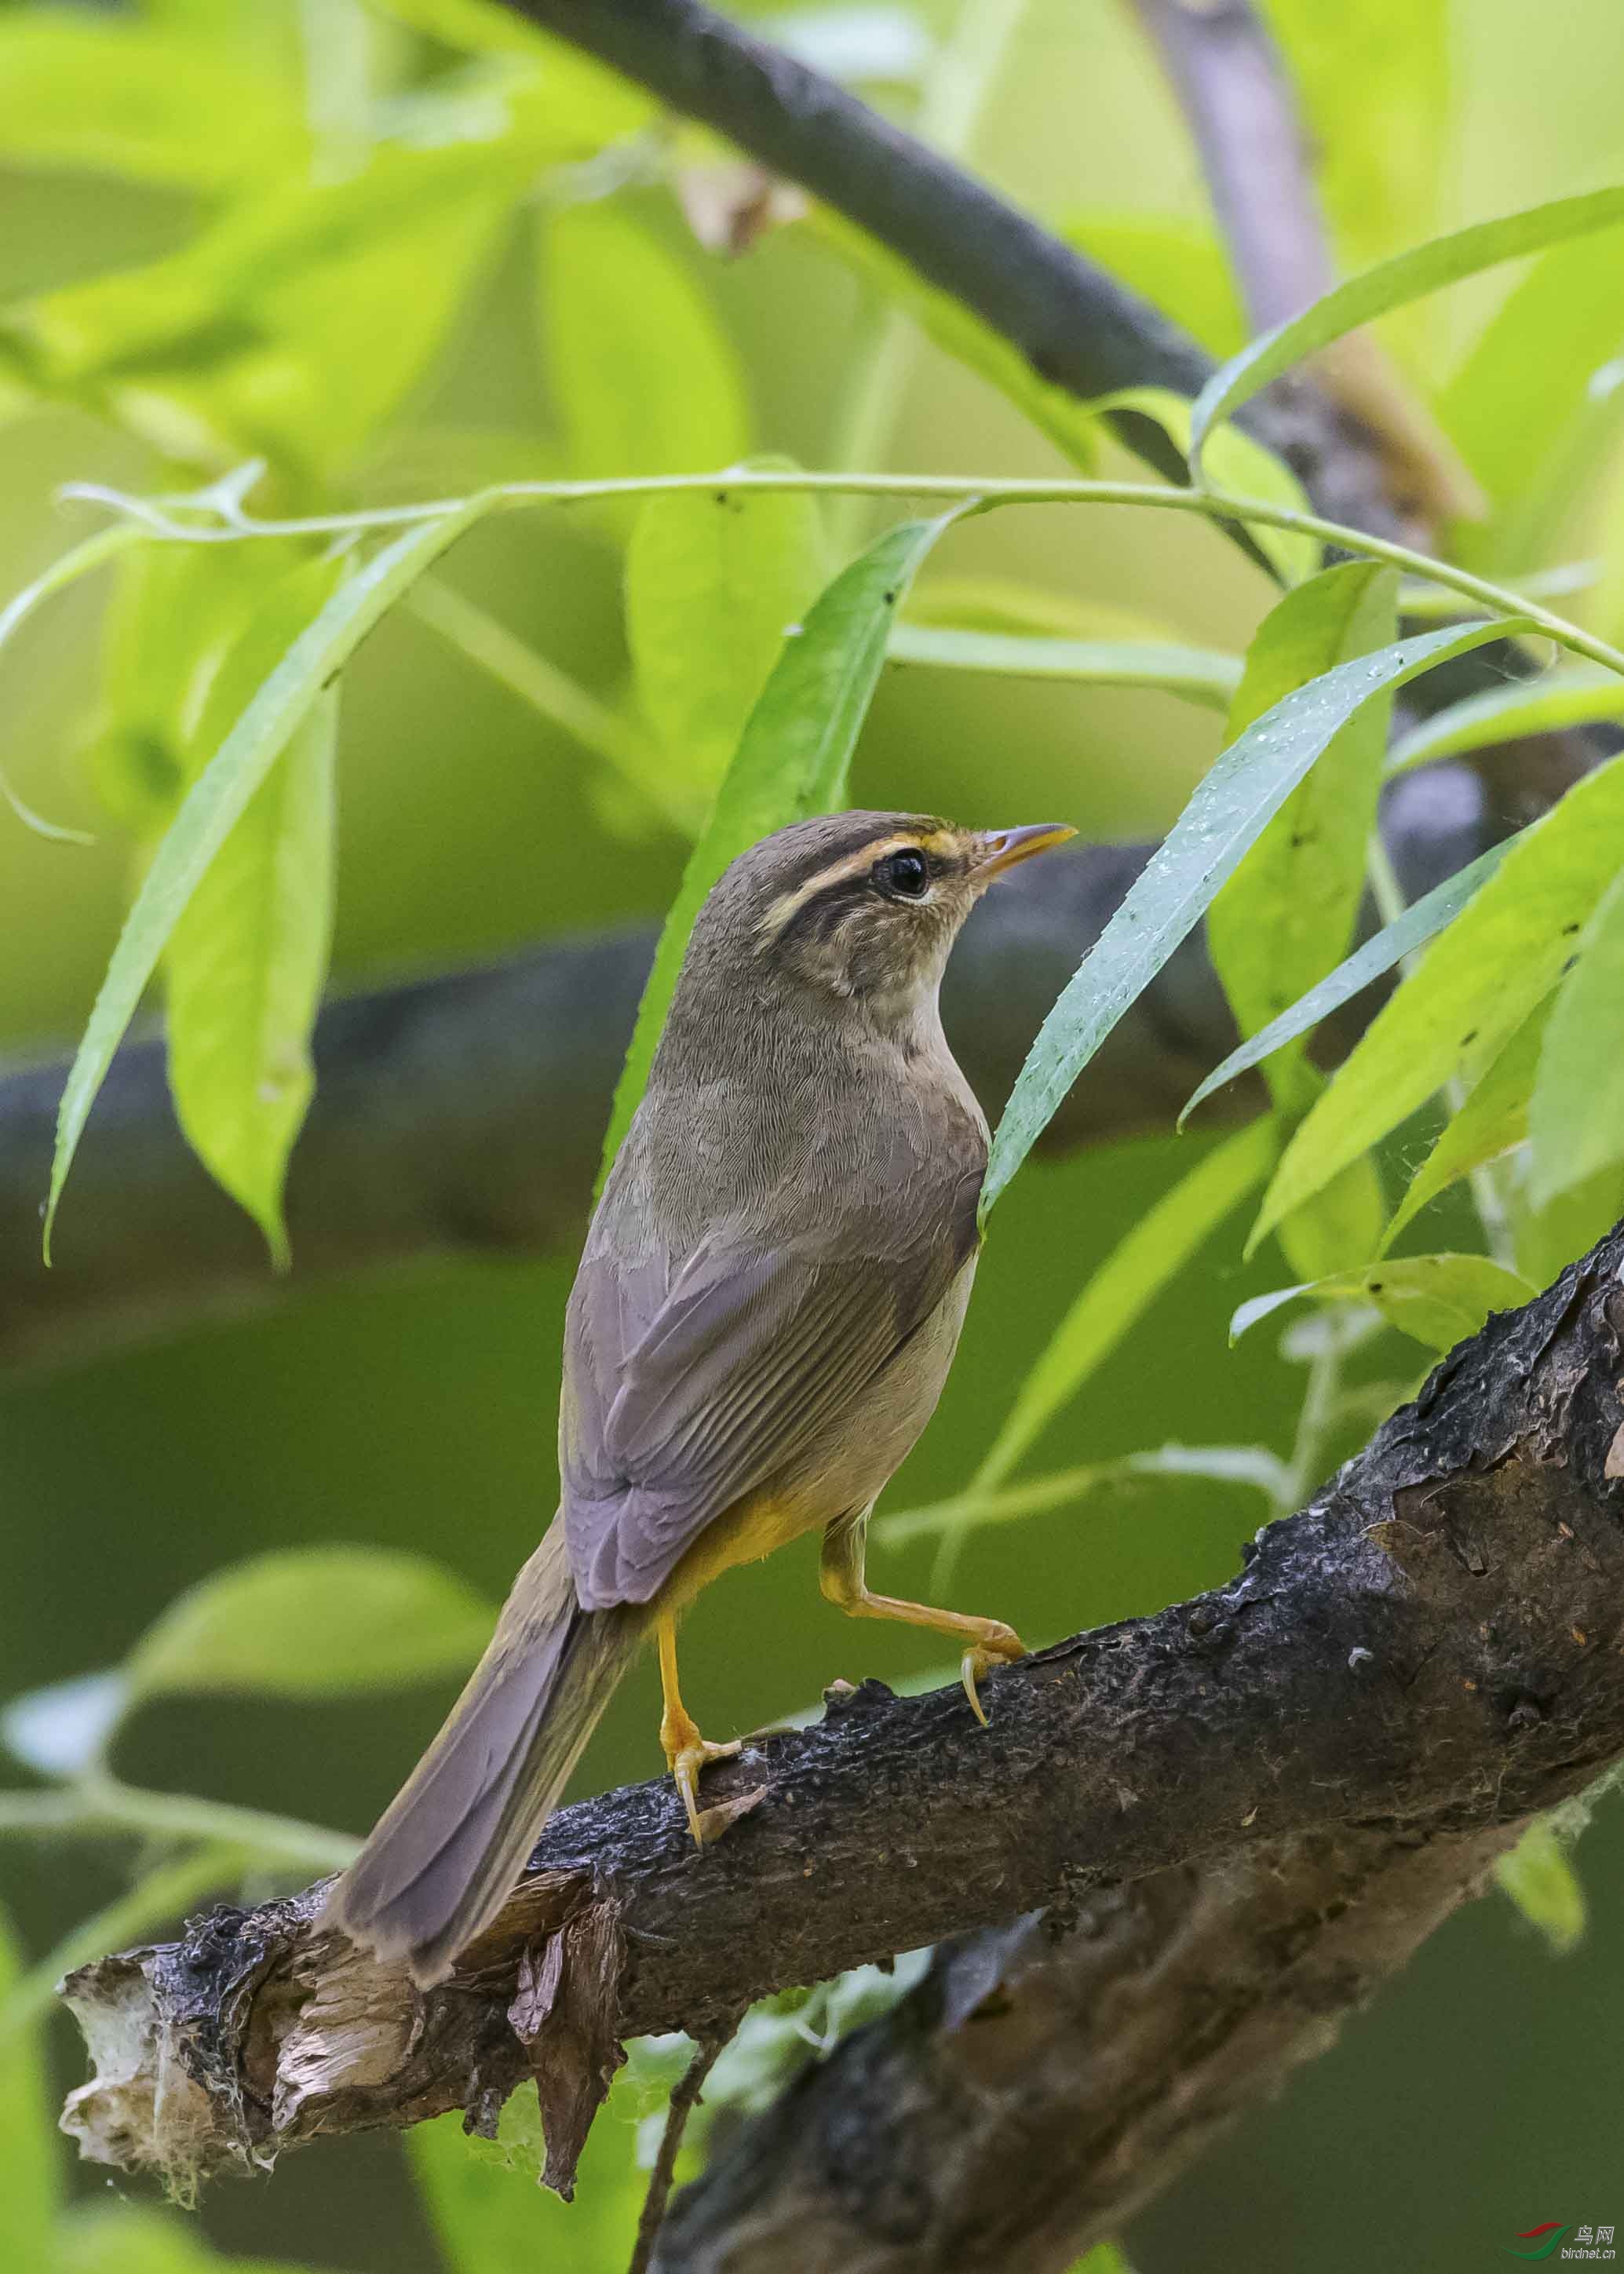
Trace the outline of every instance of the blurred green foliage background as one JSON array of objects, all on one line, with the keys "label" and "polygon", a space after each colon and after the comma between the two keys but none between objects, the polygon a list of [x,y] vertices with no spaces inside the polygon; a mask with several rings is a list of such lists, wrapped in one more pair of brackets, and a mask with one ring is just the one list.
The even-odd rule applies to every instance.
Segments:
[{"label": "blurred green foliage background", "polygon": [[[9,1694],[112,1663],[180,1588],[245,1553],[339,1539],[424,1551],[498,1597],[552,1512],[560,1326],[571,1261],[434,1267],[293,1300],[268,1318],[211,1327],[0,1390],[0,1690]],[[1559,1963],[1499,1900],[1462,1915],[1342,2045],[1143,2218],[1128,2242],[1144,2274],[1191,2267],[1337,2274],[1388,2261],[1469,2274],[1537,2218],[1624,2218],[1612,2074],[1624,1956],[1614,1896],[1624,1834],[1608,1810],[1581,1852],[1594,1919],[1586,1944]],[[611,797],[583,756],[405,614],[385,622],[345,681],[336,980],[477,960],[541,937],[658,913],[681,873],[681,840]],[[1326,153],[1327,197],[1350,266],[1456,222],[1616,176],[1624,16],[1609,0],[1562,0],[1538,28],[1509,1],[1347,0],[1340,32],[1284,0],[1275,11]],[[1219,744],[1220,720],[1162,697],[893,672],[858,751],[853,795],[994,825],[1056,813],[1097,838],[1158,833]],[[126,903],[132,845],[104,822],[90,777],[102,589],[84,584],[44,612],[4,654],[6,775],[31,806],[100,833],[92,848],[42,842],[0,812],[0,1043],[19,1052],[67,1039],[82,1021]],[[1041,215],[1207,225],[1198,167],[1147,52],[1119,9],[1031,0],[981,127],[976,164]],[[947,1400],[888,1504],[944,1497],[974,1464],[1032,1358],[1089,1269],[1207,1141],[1152,1141],[1026,1171],[1002,1206]],[[955,1600],[1009,1618],[1032,1642],[1173,1600],[1230,1572],[1256,1503],[1218,1486],[1162,1482],[976,1535],[952,1583]],[[1285,1449],[1301,1380],[1263,1334],[1225,1346],[1234,1304],[1281,1277],[1275,1262],[1242,1269],[1234,1225],[1154,1310],[1044,1443],[1054,1465],[1240,1434]],[[222,1700],[153,1707],[120,1752],[129,1776],[363,1830],[439,1721],[450,1683],[320,1710]],[[1002,515],[951,536],[936,569],[1011,576],[1169,620],[1191,642],[1241,647],[1270,598],[1263,577],[1194,520],[1097,509]],[[668,196],[648,189],[634,207],[698,279],[742,354],[757,444],[820,465],[868,313],[850,272],[796,231],[729,264],[695,250]],[[900,1628],[844,1625],[818,1598],[810,1541],[708,1593],[687,1627],[685,1685],[712,1736],[805,1706],[834,1675],[906,1677],[937,1663],[939,1645]],[[216,2188],[200,2215],[222,2248],[368,2273],[429,2274],[441,2265],[395,2140],[349,2140],[293,2157],[271,2181]],[[438,494],[435,434],[499,428],[555,464],[558,437],[534,322],[534,235],[529,215],[505,230],[431,375],[386,437],[397,494]],[[197,229],[191,195],[12,151],[0,81],[0,301],[160,257]],[[449,580],[610,700],[626,673],[615,544],[565,515],[524,514],[478,530],[455,554]],[[54,406],[0,425],[0,596],[23,584],[91,523],[54,500],[69,479],[162,486],[156,456],[88,410]],[[1066,471],[1057,455],[976,377],[922,345],[885,456],[895,467],[1012,474]],[[118,1891],[122,1855],[13,1845],[0,1859],[3,1894],[35,1949]],[[138,12],[272,72],[297,68],[301,25],[289,0],[156,0]],[[1520,275],[1507,271],[1405,315],[1391,343],[1439,388]],[[585,1788],[652,1773],[658,1766],[651,1668],[620,1693],[580,1773]],[[1624,296],[1615,235],[1561,256],[1609,357],[1624,349]],[[898,1592],[925,1588],[928,1549],[875,1561]],[[562,2263],[598,2266],[553,2205],[543,2232]],[[80,2059],[64,2029],[55,2044],[64,2085]],[[951,5],[916,10],[924,34],[946,28]]]}]

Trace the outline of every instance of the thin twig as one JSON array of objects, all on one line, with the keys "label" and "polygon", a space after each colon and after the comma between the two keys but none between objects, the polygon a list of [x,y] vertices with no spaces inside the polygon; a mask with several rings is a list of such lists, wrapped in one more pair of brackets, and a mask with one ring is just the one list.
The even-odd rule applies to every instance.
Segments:
[{"label": "thin twig", "polygon": [[728,2031],[700,2038],[686,2071],[672,2092],[659,2147],[643,2206],[628,2274],[646,2274],[664,2218],[686,2127],[710,2071],[732,2033]]}]

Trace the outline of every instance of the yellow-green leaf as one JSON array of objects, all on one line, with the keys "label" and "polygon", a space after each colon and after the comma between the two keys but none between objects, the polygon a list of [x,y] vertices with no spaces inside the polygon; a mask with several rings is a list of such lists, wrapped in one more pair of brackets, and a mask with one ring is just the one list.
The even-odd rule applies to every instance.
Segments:
[{"label": "yellow-green leaf", "polygon": [[1231,1342],[1289,1302],[1304,1298],[1320,1302],[1355,1302],[1374,1306],[1390,1324],[1434,1350],[1445,1352],[1481,1329],[1492,1311],[1520,1307],[1538,1293],[1531,1283],[1486,1257],[1470,1254],[1445,1253],[1384,1261],[1364,1270],[1339,1274],[1255,1298],[1239,1306],[1230,1324]]},{"label": "yellow-green leaf", "polygon": [[[0,2191],[9,2263],[19,2270],[49,2270],[54,2261],[53,2221],[61,2190],[58,2142],[46,2105],[46,2082],[39,2042],[32,2033],[19,2030],[0,2038]],[[13,1940],[9,1923],[0,1915],[0,2005],[4,2005],[26,1971],[21,1955]]]},{"label": "yellow-green leaf", "polygon": [[641,707],[665,746],[665,765],[703,798],[713,793],[774,664],[823,583],[823,541],[816,500],[805,494],[718,490],[651,496],[638,512],[625,563],[626,628]]},{"label": "yellow-green leaf", "polygon": [[446,1567],[419,1556],[360,1546],[274,1551],[225,1568],[178,1597],[139,1641],[126,1666],[132,1698],[167,1693],[225,1692],[320,1698],[392,1687],[460,1670],[475,1660],[489,1638],[495,1613],[486,1602]]},{"label": "yellow-green leaf", "polygon": [[1532,1823],[1514,1849],[1499,1859],[1494,1867],[1495,1880],[1525,1918],[1544,1935],[1553,1956],[1568,1955],[1583,1938],[1589,1920],[1585,1894],[1567,1852],[1550,1819],[1542,1818]]},{"label": "yellow-green leaf", "polygon": [[1113,1351],[1156,1296],[1191,1260],[1245,1195],[1263,1181],[1278,1156],[1280,1139],[1274,1122],[1265,1115],[1211,1149],[1134,1224],[1086,1281],[1021,1385],[1014,1403],[967,1490],[987,1491],[1008,1475],[1035,1440]]},{"label": "yellow-green leaf", "polygon": [[1579,939],[1577,964],[1562,983],[1545,1028],[1527,1117],[1532,1151],[1530,1189],[1536,1207],[1600,1175],[1624,1159],[1624,854],[1621,850],[1619,870],[1599,900]]},{"label": "yellow-green leaf", "polygon": [[1449,1120],[1411,1181],[1387,1232],[1384,1246],[1391,1243],[1425,1206],[1462,1177],[1498,1158],[1524,1141],[1528,1133],[1528,1110],[1552,1002],[1547,996],[1524,1020]]},{"label": "yellow-green leaf", "polygon": [[1451,1081],[1476,1083],[1560,975],[1597,902],[1624,862],[1624,763],[1614,759],[1575,784],[1551,813],[1522,833],[1495,870],[1380,1013],[1293,1137],[1264,1201],[1252,1244]]},{"label": "yellow-green leaf", "polygon": [[[569,471],[581,478],[702,471],[738,463],[750,451],[750,415],[740,359],[692,266],[614,204],[599,202],[564,207],[545,223],[542,277],[543,349],[565,435]],[[628,530],[638,508],[628,500],[595,508],[601,519],[620,531]]]}]

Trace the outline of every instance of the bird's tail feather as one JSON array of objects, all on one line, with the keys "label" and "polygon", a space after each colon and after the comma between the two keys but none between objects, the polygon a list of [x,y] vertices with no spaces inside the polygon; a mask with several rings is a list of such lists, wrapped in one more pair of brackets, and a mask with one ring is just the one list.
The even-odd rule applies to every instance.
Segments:
[{"label": "bird's tail feather", "polygon": [[458,1952],[491,1924],[522,1871],[524,1862],[621,1673],[638,1646],[646,1621],[629,1610],[585,1612],[578,1603],[557,1524],[518,1575],[488,1648],[435,1740],[328,1898],[326,1916],[357,1942],[408,1962],[416,1979],[426,1984],[446,1977]]}]

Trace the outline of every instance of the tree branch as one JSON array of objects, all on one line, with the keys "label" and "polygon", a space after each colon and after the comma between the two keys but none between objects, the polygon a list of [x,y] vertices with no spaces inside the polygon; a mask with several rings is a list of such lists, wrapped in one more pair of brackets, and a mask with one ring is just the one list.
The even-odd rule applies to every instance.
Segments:
[{"label": "tree branch", "polygon": [[[1157,386],[1192,398],[1214,368],[1207,353],[1159,311],[968,172],[799,60],[695,0],[503,0],[513,11],[598,58],[844,215],[1013,344],[1040,377],[1086,402],[1131,386]],[[1392,509],[1380,449],[1358,419],[1307,380],[1289,378],[1252,400],[1238,419],[1291,464],[1320,512],[1377,533],[1416,535],[1415,524]],[[1185,479],[1184,460],[1156,422],[1136,413],[1117,413],[1110,422],[1124,444],[1172,480]]]},{"label": "tree branch", "polygon": [[[714,1798],[761,1799],[718,1846],[695,1851],[667,1781],[620,1790],[555,1816],[504,1915],[444,1988],[423,1994],[320,1925],[320,1888],[251,1911],[218,1909],[178,1943],[99,1961],[67,1983],[101,2072],[71,2098],[66,2121],[87,2153],[126,2167],[244,2171],[318,2134],[410,2122],[461,2105],[485,2126],[524,2074],[538,2071],[550,2108],[605,2079],[618,2037],[681,2027],[700,2037],[747,1999],[958,1932],[1007,1930],[948,1954],[915,1997],[760,2121],[675,2210],[661,2265],[712,2266],[726,2226],[729,2267],[912,2269],[1058,2267],[1082,2218],[1112,2226],[1230,2111],[1327,2041],[1336,2018],[1397,1965],[1530,1817],[1582,1789],[1624,1751],[1624,1228],[1530,1306],[1491,1320],[1300,1515],[1268,1527],[1235,1581],[1161,1614],[1071,1638],[989,1678],[985,1732],[952,1690],[907,1701],[868,1683],[811,1730],[760,1737],[715,1775]],[[1041,2182],[975,2194],[974,2174],[1002,2156]]]},{"label": "tree branch", "polygon": [[[568,1252],[585,1223],[610,1102],[653,947],[651,929],[552,943],[509,963],[395,986],[327,1005],[317,1026],[317,1096],[292,1163],[288,1207],[295,1267],[290,1281],[271,1273],[259,1234],[190,1156],[176,1126],[159,1041],[135,1042],[117,1054],[74,1166],[49,1273],[39,1260],[39,1218],[66,1063],[54,1060],[0,1073],[0,1364],[41,1366],[197,1319],[268,1307],[315,1279],[436,1255]],[[986,1108],[996,1115],[1045,1013],[1116,907],[1152,847],[1098,846],[1051,856],[1016,893],[990,896],[974,916],[950,968],[944,1001],[950,1037]],[[1134,1006],[1062,1108],[1047,1139],[1050,1152],[1169,1126],[1195,1086],[1235,1040],[1223,997],[1198,937],[1179,953]],[[1417,893],[1476,855],[1507,822],[1474,773],[1452,766],[1405,778],[1389,815],[1388,838],[1405,888]],[[1232,1113],[1255,1102],[1242,1086],[1217,1108]]]}]

